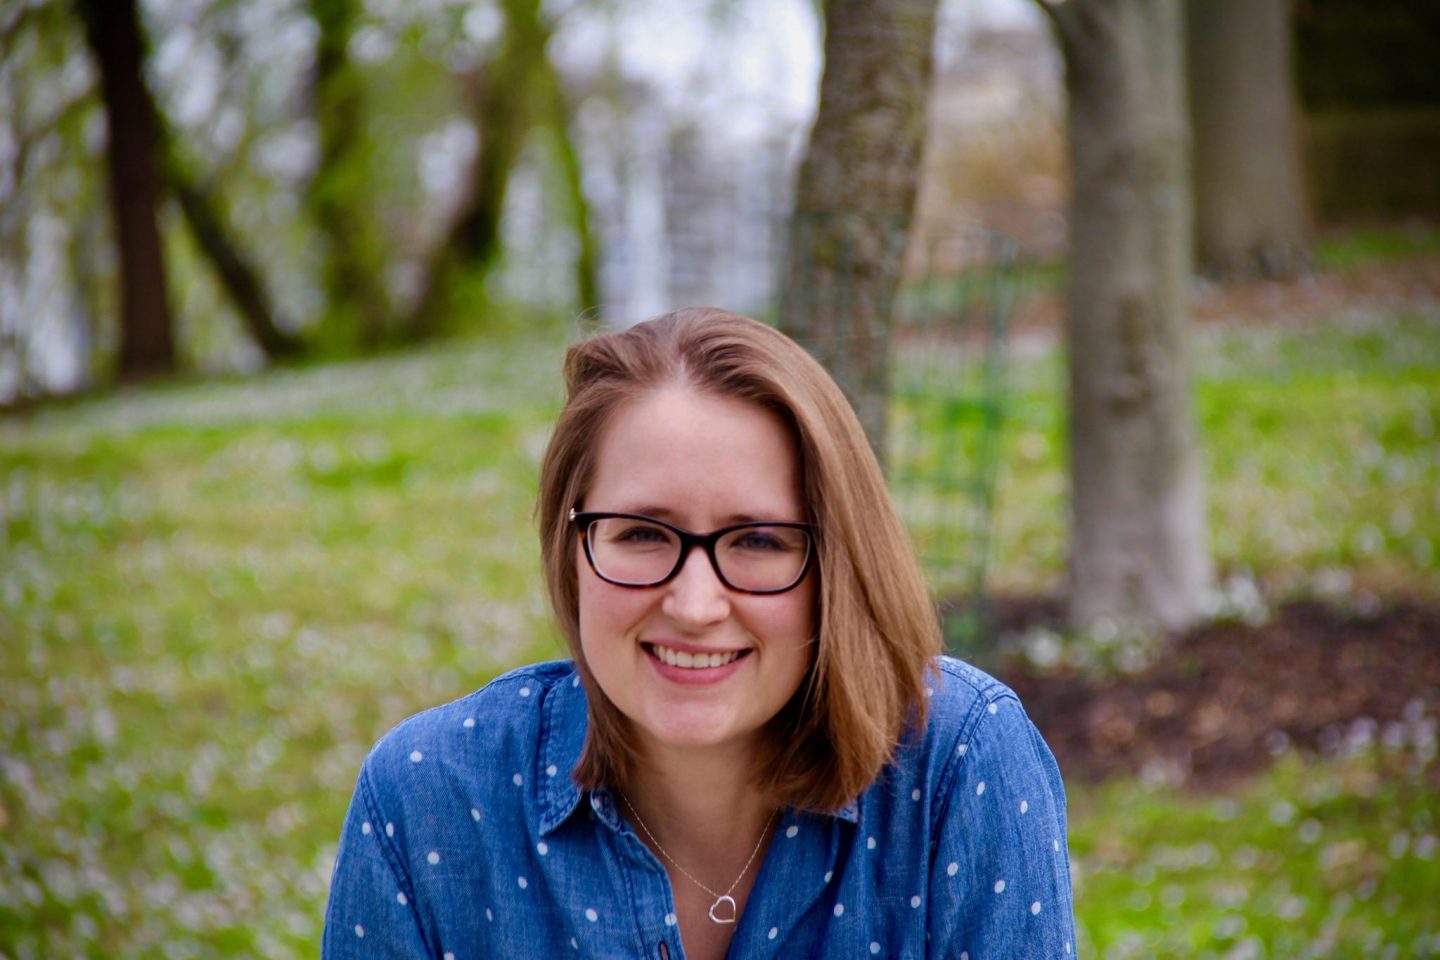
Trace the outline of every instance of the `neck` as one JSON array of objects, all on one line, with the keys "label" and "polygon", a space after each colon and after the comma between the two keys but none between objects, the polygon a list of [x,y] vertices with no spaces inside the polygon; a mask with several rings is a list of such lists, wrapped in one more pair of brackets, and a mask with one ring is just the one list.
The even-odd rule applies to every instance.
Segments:
[{"label": "neck", "polygon": [[645,825],[670,855],[693,872],[710,864],[722,875],[739,869],[750,855],[774,809],[751,782],[753,756],[750,751],[698,751],[668,750],[646,756],[637,768],[627,796]]}]

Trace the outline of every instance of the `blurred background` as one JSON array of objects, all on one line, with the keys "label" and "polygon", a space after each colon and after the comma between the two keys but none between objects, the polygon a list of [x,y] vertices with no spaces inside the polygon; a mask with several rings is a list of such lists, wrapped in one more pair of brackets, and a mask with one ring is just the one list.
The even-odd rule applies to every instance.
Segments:
[{"label": "blurred background", "polygon": [[[0,5],[0,958],[314,955],[341,818],[364,751],[395,722],[524,662],[564,655],[541,589],[532,515],[539,457],[561,398],[559,360],[574,337],[688,304],[712,303],[776,323],[825,357],[861,409],[931,579],[952,648],[1014,684],[1058,755],[1069,791],[1081,955],[1224,957],[1440,956],[1440,57],[1440,8],[1423,0],[876,0],[869,4],[744,0],[5,0]],[[866,56],[898,100],[867,103]]]}]

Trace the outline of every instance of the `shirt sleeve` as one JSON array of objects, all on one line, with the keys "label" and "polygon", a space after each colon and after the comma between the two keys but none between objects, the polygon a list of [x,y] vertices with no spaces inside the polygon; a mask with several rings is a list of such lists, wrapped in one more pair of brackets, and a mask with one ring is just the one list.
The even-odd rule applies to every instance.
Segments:
[{"label": "shirt sleeve", "polygon": [[372,797],[368,763],[359,776],[342,831],[333,873],[325,918],[321,953],[323,960],[374,960],[378,958],[429,958],[436,955],[427,947],[415,905],[415,892],[395,843],[397,826],[383,817]]},{"label": "shirt sleeve", "polygon": [[931,956],[967,960],[994,958],[1068,958],[1074,956],[1074,918],[1067,845],[1064,789],[1053,755],[1013,694],[1007,691],[989,702],[979,701],[974,722],[965,724],[937,787],[944,791],[931,859],[929,931]]}]

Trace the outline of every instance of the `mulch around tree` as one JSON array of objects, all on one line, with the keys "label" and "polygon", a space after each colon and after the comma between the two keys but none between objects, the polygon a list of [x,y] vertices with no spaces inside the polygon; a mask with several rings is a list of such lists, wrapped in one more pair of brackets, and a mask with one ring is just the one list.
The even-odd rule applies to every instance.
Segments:
[{"label": "mulch around tree", "polygon": [[[1440,714],[1440,606],[1394,604],[1366,616],[1309,600],[1280,607],[1265,624],[1216,623],[1168,638],[1159,657],[1135,674],[1098,677],[1074,671],[1041,671],[1019,657],[1009,658],[997,671],[1014,688],[1054,752],[1067,780],[1099,781],[1112,776],[1147,775],[1201,789],[1223,789],[1263,770],[1277,756],[1291,750],[1330,755],[1357,741],[1400,737]],[[1001,602],[996,606],[1002,629],[1056,622],[1059,611],[1055,602]]]}]

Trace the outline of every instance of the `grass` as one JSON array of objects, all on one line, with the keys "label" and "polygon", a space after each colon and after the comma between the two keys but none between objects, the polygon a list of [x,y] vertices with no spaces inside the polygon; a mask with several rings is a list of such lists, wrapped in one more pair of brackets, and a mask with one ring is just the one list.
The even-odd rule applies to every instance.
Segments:
[{"label": "grass", "polygon": [[1113,958],[1336,957],[1440,957],[1440,823],[1434,803],[1435,785],[1419,773],[1435,756],[1435,723],[1417,713],[1414,721],[1387,732],[1385,741],[1357,737],[1344,757],[1324,763],[1287,756],[1268,775],[1232,796],[1192,797],[1130,781],[1072,794],[1072,854],[1077,894],[1080,955]]},{"label": "grass", "polygon": [[[1294,331],[1205,329],[1194,337],[1195,404],[1209,477],[1211,547],[1220,571],[1256,579],[1270,596],[1363,591],[1437,598],[1440,590],[1440,318],[1409,313]],[[1045,593],[1059,589],[1063,572],[1066,498],[1062,409],[1063,373],[1059,353],[1050,351],[1015,361],[1010,376],[1008,452],[1001,469],[993,581],[1001,590]]]},{"label": "grass", "polygon": [[455,697],[518,661],[555,656],[558,652],[537,585],[538,559],[529,520],[538,458],[557,399],[558,345],[529,342],[267,376],[256,382],[143,391],[3,428],[0,586],[0,877],[0,957],[313,955],[338,821],[363,753],[383,730],[423,705]]},{"label": "grass", "polygon": [[[541,591],[531,512],[539,453],[558,402],[559,342],[517,337],[365,362],[267,374],[250,381],[150,388],[0,424],[0,958],[314,955],[338,825],[364,750],[390,725],[415,710],[465,693],[514,663],[559,655]],[[1436,952],[1434,824],[1420,775],[1396,763],[1371,773],[1362,755],[1312,768],[1290,761],[1237,797],[1199,801],[1132,784],[1072,792],[1082,945],[1092,955],[1304,955],[1307,943],[1333,955]],[[1440,548],[1440,375],[1440,333],[1435,318],[1412,316],[1298,332],[1214,332],[1198,343],[1198,409],[1211,467],[1212,528],[1219,565],[1277,589],[1399,589],[1435,597]],[[1017,361],[1003,461],[996,580],[1008,589],[1053,588],[1064,566],[1058,357],[1049,351]]]}]

